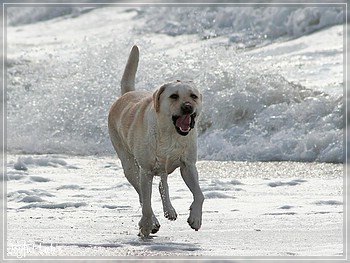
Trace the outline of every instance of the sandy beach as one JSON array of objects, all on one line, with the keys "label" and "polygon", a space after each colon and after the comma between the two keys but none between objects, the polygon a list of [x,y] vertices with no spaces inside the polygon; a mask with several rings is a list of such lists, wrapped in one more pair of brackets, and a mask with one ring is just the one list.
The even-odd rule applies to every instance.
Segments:
[{"label": "sandy beach", "polygon": [[[188,211],[192,197],[177,171],[169,177],[170,193],[173,204],[178,214],[178,219],[173,223],[164,218],[157,186],[158,179],[154,179],[153,198],[153,207],[161,226],[160,231],[149,240],[143,240],[138,237],[138,223],[141,213],[136,192],[128,183],[124,176],[119,160],[113,157],[80,157],[49,155],[9,155],[7,159],[7,238],[8,256],[19,257],[39,256],[43,258],[50,256],[100,257],[105,258],[144,256],[175,258],[191,256],[216,257],[311,257],[316,256],[342,258],[343,252],[343,164],[276,162],[233,162],[199,161],[200,184],[205,197],[202,228],[196,233],[187,224]],[[21,247],[31,247],[25,253]]]}]

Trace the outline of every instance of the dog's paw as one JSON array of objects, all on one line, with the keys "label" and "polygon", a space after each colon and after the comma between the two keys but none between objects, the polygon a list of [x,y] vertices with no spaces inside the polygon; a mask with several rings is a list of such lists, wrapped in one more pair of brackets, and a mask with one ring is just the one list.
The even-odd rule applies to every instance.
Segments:
[{"label": "dog's paw", "polygon": [[139,236],[144,237],[148,237],[152,230],[153,226],[153,221],[151,217],[145,217],[143,215],[139,223],[139,227],[140,233],[139,231]]},{"label": "dog's paw", "polygon": [[156,217],[155,216],[154,214],[152,217],[152,228],[151,233],[154,234],[158,232],[160,228],[160,224]]},{"label": "dog's paw", "polygon": [[169,210],[169,208],[165,210],[164,209],[164,214],[165,218],[169,219],[169,220],[173,221],[177,219],[177,214],[174,208],[172,206]]},{"label": "dog's paw", "polygon": [[190,215],[187,221],[191,228],[197,231],[200,229],[202,222],[202,212],[199,210],[195,210],[191,209],[190,214]]},{"label": "dog's paw", "polygon": [[190,216],[187,221],[191,228],[195,230],[196,231],[198,231],[200,229],[201,225],[201,218],[197,217],[194,217]]}]

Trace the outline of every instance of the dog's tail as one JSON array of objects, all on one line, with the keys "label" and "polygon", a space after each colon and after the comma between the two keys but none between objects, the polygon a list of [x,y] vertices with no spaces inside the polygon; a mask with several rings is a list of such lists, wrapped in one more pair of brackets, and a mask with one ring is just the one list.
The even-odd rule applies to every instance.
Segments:
[{"label": "dog's tail", "polygon": [[134,91],[135,89],[135,77],[138,65],[139,57],[139,51],[138,47],[134,44],[131,51],[124,71],[121,82],[121,95],[122,95],[130,91]]}]

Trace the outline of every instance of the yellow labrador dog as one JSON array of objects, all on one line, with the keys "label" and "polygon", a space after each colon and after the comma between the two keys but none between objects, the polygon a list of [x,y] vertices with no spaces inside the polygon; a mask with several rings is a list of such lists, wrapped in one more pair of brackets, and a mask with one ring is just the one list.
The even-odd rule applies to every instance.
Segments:
[{"label": "yellow labrador dog", "polygon": [[135,78],[139,57],[139,47],[133,46],[121,82],[121,91],[122,95],[112,106],[109,113],[108,122],[109,132],[112,143],[121,161],[126,177],[136,190],[139,195],[140,202],[142,206],[142,217],[139,223],[140,235],[147,238],[150,233],[155,233],[159,230],[160,225],[153,212],[151,205],[152,182],[154,176],[160,176],[159,188],[165,217],[171,220],[176,220],[177,214],[170,201],[167,178],[176,168],[180,167],[181,176],[192,193],[194,200],[190,208],[190,214],[188,220],[189,225],[197,231],[201,227],[202,215],[202,206],[204,197],[199,186],[196,166],[197,152],[197,142],[196,121],[201,111],[202,97],[191,81],[179,81],[165,84],[153,93],[145,91],[135,91]]}]

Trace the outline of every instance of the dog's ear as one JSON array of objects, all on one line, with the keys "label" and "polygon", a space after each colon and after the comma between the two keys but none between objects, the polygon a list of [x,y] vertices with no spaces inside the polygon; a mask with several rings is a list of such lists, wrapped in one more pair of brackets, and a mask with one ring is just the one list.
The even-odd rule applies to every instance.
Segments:
[{"label": "dog's ear", "polygon": [[160,96],[165,89],[165,85],[164,85],[159,88],[159,89],[155,91],[153,95],[153,99],[154,107],[157,113],[160,111]]}]

